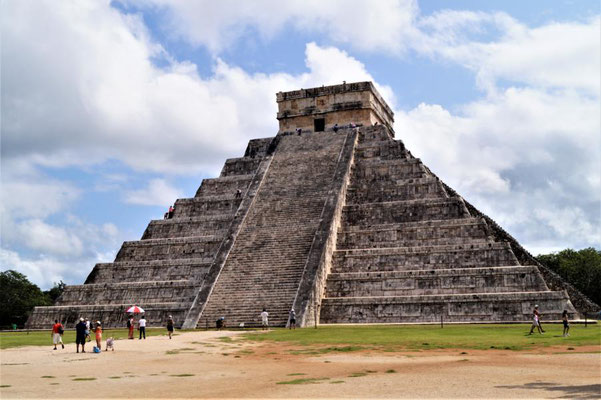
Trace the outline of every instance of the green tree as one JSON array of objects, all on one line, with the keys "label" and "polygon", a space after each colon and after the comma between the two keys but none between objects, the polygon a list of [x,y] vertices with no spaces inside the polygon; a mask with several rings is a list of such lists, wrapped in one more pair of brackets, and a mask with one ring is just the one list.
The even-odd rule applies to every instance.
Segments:
[{"label": "green tree", "polygon": [[66,285],[62,280],[57,283],[55,282],[53,287],[52,288],[48,290],[43,292],[50,300],[53,305],[56,301],[62,294]]},{"label": "green tree", "polygon": [[0,326],[5,327],[10,327],[13,323],[22,328],[35,306],[51,305],[52,301],[48,295],[44,294],[38,286],[29,281],[25,275],[13,270],[0,272]]},{"label": "green tree", "polygon": [[565,279],[596,303],[601,305],[601,251],[593,248],[587,248],[577,251],[568,249],[555,253],[540,255],[537,258],[540,262],[548,267]]}]

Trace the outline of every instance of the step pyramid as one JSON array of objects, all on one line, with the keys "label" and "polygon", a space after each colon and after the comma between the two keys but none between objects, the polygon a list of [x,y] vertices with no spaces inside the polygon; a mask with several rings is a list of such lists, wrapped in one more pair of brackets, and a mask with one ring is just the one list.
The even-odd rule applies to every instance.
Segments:
[{"label": "step pyramid", "polygon": [[151,221],[140,240],[124,242],[113,263],[97,263],[84,284],[68,286],[53,307],[36,307],[27,324],[31,328],[45,328],[56,318],[71,326],[81,317],[104,321],[104,326],[125,326],[125,309],[134,303],[145,308],[149,326],[161,326],[171,314],[179,326],[186,328],[212,326],[217,318],[224,317],[229,326],[260,324],[260,311],[268,309],[271,325],[286,326],[289,309],[295,309],[299,326],[321,323],[399,323],[466,322],[529,322],[533,306],[537,303],[547,319],[559,319],[563,309],[573,318],[598,306],[533,258],[515,239],[440,180],[394,136],[392,112],[370,81],[277,93],[280,129],[275,137],[251,140],[243,157],[227,160],[218,178],[204,180],[193,198],[176,200],[174,218]]}]

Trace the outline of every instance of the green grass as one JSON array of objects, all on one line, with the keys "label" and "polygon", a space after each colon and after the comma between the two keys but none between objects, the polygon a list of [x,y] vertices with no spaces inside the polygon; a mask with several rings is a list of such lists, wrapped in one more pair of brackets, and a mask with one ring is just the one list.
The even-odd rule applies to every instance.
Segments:
[{"label": "green grass", "polygon": [[71,380],[76,381],[92,381],[98,379],[94,377],[82,377],[80,378],[74,378]]},{"label": "green grass", "polygon": [[44,375],[45,376],[41,376],[41,378],[49,379],[53,379],[57,377],[54,376]]},{"label": "green grass", "polygon": [[[0,349],[4,349],[25,346],[53,346],[49,328],[49,331],[37,331],[25,332],[21,331],[15,332],[0,332]],[[128,333],[128,329],[107,329],[103,331],[103,343],[109,336],[118,339],[127,339]],[[66,346],[71,345],[75,348],[75,331],[67,330],[63,336],[63,340]],[[166,329],[160,328],[149,328],[146,332],[146,336],[151,336],[166,335]],[[93,340],[86,345],[86,347],[95,345],[94,334],[91,334]],[[135,340],[138,340],[135,335]]]},{"label": "green grass", "polygon": [[330,326],[323,326],[316,329],[309,328],[293,330],[275,329],[263,334],[250,333],[244,334],[247,340],[263,342],[271,341],[286,342],[296,345],[305,346],[310,348],[291,350],[292,354],[320,354],[341,351],[355,351],[365,349],[371,349],[383,351],[437,349],[453,348],[462,349],[496,349],[519,350],[550,346],[577,346],[594,345],[601,346],[601,324],[590,325],[586,328],[582,325],[572,325],[570,332],[571,336],[566,338],[562,337],[562,326],[558,324],[544,324],[546,331],[544,335],[535,334],[528,335],[530,324],[493,325],[484,323],[481,325],[446,325],[443,329],[435,325]]},{"label": "green grass", "polygon": [[185,373],[183,374],[176,374],[170,375],[168,376],[175,377],[191,377],[196,375],[192,374],[189,374]]},{"label": "green grass", "polygon": [[321,383],[326,380],[328,380],[331,378],[324,377],[322,378],[302,378],[286,381],[277,382],[277,384],[282,385],[291,385],[304,384],[308,384]]},{"label": "green grass", "polygon": [[12,386],[13,385],[2,384],[4,385],[0,385],[0,388],[8,388]]},{"label": "green grass", "polygon": [[351,377],[360,377],[365,376],[368,374],[365,372],[355,372],[348,376]]},{"label": "green grass", "polygon": [[289,373],[291,374],[287,374],[287,376],[297,376],[308,375],[305,373]]}]

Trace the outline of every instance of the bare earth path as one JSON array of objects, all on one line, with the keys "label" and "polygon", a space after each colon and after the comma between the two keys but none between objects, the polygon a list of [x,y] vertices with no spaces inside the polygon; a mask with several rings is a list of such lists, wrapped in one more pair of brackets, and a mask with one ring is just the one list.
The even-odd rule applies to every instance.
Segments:
[{"label": "bare earth path", "polygon": [[242,398],[530,398],[601,398],[601,356],[598,345],[570,350],[558,347],[528,352],[497,350],[451,350],[392,353],[368,351],[312,356],[290,353],[299,347],[287,344],[247,343],[242,344],[222,339],[237,332],[186,332],[169,340],[166,336],[150,337],[144,341],[118,340],[114,352],[76,354],[72,343],[64,350],[52,351],[50,347],[26,347],[2,350],[0,398]]}]

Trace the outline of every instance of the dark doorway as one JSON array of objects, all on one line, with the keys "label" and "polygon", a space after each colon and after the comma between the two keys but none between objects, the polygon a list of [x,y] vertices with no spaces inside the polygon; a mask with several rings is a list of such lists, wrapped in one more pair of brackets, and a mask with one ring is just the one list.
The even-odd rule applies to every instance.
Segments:
[{"label": "dark doorway", "polygon": [[314,131],[316,132],[320,132],[325,130],[325,119],[321,118],[323,119],[315,119],[314,122]]}]

